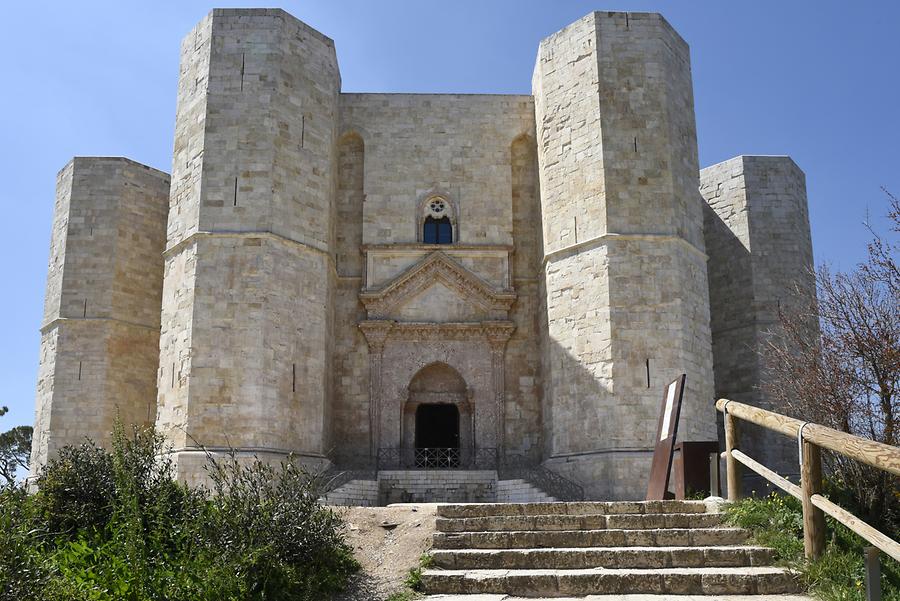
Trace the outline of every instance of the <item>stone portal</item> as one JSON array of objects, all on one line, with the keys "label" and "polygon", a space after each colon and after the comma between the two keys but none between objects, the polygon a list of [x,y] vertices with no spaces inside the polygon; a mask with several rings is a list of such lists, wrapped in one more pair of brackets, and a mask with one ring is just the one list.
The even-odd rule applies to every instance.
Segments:
[{"label": "stone portal", "polygon": [[444,363],[436,362],[421,369],[410,381],[407,400],[404,406],[401,440],[406,453],[413,453],[412,462],[415,467],[458,467],[467,463],[474,445],[473,414],[465,381],[456,370]]}]

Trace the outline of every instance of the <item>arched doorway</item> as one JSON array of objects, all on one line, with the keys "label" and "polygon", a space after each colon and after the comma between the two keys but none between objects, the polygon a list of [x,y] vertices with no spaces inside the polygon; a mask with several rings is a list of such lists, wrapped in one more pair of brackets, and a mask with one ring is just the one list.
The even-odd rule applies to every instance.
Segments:
[{"label": "arched doorway", "polygon": [[401,437],[405,463],[420,468],[451,468],[465,466],[473,450],[474,415],[469,400],[469,392],[465,382],[458,372],[447,364],[438,362],[428,365],[420,370],[411,380],[408,389],[408,399],[404,406],[401,427]]}]

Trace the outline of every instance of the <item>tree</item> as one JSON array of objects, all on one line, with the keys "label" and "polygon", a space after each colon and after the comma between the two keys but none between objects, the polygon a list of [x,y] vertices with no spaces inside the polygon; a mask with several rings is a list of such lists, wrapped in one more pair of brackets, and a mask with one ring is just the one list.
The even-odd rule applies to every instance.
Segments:
[{"label": "tree", "polygon": [[33,430],[32,426],[22,425],[0,434],[0,474],[6,481],[6,485],[13,485],[17,479],[17,473],[20,469],[27,472],[29,468],[29,459],[31,451]]},{"label": "tree", "polygon": [[[787,413],[795,417],[891,445],[900,444],[900,326],[900,271],[897,260],[900,247],[892,240],[881,237],[874,230],[866,261],[850,272],[833,272],[824,264],[816,271],[816,299],[802,298],[798,293],[779,311],[780,331],[773,332],[767,343],[765,364],[770,372],[773,400]],[[842,500],[853,504],[866,520],[894,532],[900,527],[900,494],[895,476],[834,453],[824,453],[824,460],[831,483],[850,497]],[[897,198],[888,193],[890,204],[891,235],[900,232],[900,205]],[[819,335],[813,329],[818,323]]]},{"label": "tree", "polygon": [[[16,483],[18,469],[28,470],[32,443],[33,428],[29,426],[18,426],[0,434],[0,474],[6,481],[7,487]],[[0,409],[0,416],[5,415],[9,409],[3,405]]]}]

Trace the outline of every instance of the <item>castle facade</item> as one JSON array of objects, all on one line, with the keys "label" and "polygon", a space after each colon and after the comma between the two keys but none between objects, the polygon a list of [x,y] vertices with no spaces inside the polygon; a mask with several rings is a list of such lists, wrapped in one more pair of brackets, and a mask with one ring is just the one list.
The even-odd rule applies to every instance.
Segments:
[{"label": "castle facade", "polygon": [[[812,263],[804,174],[788,157],[743,156],[700,170],[688,45],[659,14],[594,12],[540,42],[530,95],[385,94],[343,93],[333,41],[279,9],[216,9],[182,41],[172,175],[120,158],[74,158],[59,174],[41,345],[33,465],[37,471],[59,447],[89,438],[105,443],[117,417],[127,424],[155,424],[172,446],[179,479],[200,482],[207,450],[279,460],[290,454],[317,468],[444,468],[464,470],[507,464],[539,466],[579,484],[592,499],[638,498],[646,485],[663,387],[682,372],[687,375],[679,439],[717,440],[716,396],[764,405],[765,376],[757,355],[782,298]],[[755,456],[768,465],[779,464],[764,447]]]}]

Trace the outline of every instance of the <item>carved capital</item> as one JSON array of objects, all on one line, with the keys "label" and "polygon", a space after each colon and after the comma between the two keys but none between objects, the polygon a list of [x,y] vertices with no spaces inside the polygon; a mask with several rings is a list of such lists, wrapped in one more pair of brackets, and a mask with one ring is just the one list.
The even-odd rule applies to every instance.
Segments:
[{"label": "carved capital", "polygon": [[505,349],[507,343],[515,329],[515,325],[512,322],[504,321],[482,322],[482,330],[489,343],[492,353],[502,353]]},{"label": "carved capital", "polygon": [[380,354],[383,352],[385,344],[389,334],[395,323],[394,321],[380,320],[370,320],[361,322],[359,326],[365,337],[371,353]]}]

